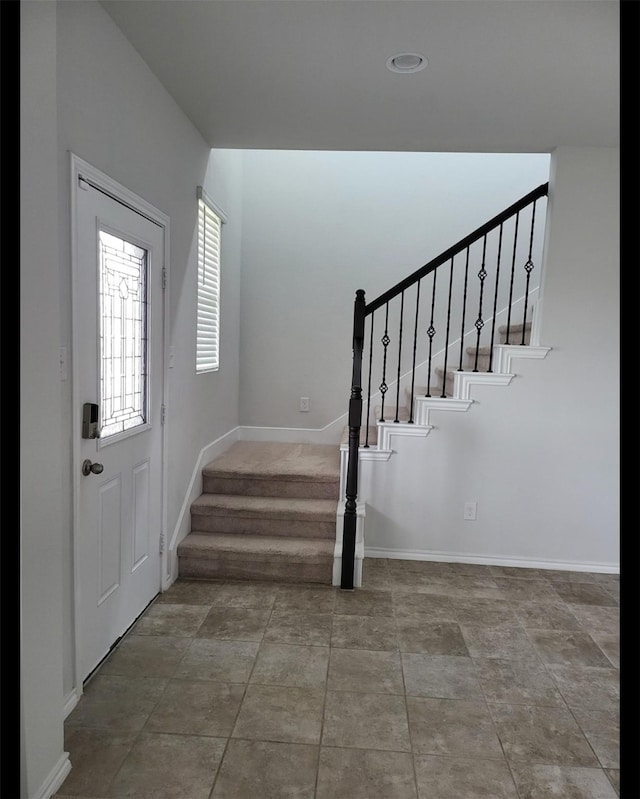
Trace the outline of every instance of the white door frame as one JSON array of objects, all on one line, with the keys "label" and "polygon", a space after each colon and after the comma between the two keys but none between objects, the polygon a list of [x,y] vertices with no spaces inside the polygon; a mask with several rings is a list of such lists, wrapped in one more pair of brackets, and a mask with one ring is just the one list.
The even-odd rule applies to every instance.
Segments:
[{"label": "white door frame", "polygon": [[[78,184],[81,177],[103,192],[154,222],[163,229],[163,240],[164,254],[163,272],[165,283],[163,317],[163,360],[162,403],[165,407],[168,394],[168,379],[167,370],[170,335],[169,328],[170,295],[169,290],[169,217],[140,197],[70,151],[71,179],[71,238],[72,370],[72,514],[73,584],[73,604],[74,701],[65,703],[65,716],[69,714],[83,693],[80,665],[78,641],[81,634],[79,627],[79,539],[80,535],[79,524],[81,467],[80,440],[76,426],[79,403],[77,341],[78,333],[78,312],[77,279],[79,268],[77,242],[77,220]],[[161,544],[165,544],[162,551],[159,590],[167,586],[168,580],[167,545],[167,501],[168,425],[165,417],[162,427],[161,444]]]}]

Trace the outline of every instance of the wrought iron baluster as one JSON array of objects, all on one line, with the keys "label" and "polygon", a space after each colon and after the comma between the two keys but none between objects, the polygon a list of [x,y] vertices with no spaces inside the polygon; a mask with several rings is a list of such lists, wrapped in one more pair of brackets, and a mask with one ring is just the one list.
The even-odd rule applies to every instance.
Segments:
[{"label": "wrought iron baluster", "polygon": [[492,372],[493,351],[495,336],[495,332],[497,309],[500,267],[503,232],[503,224],[501,224],[499,230],[499,235],[495,282],[494,302],[491,335],[491,336],[488,373]]},{"label": "wrought iron baluster", "polygon": [[417,284],[416,299],[415,318],[413,348],[412,373],[410,403],[410,413],[409,424],[414,424],[413,413],[414,389],[415,385],[415,368],[417,345],[418,318],[419,316],[419,307],[420,287],[421,281],[418,279]]},{"label": "wrought iron baluster", "polygon": [[433,271],[433,280],[431,304],[431,312],[430,325],[426,332],[429,339],[428,370],[428,376],[426,397],[430,397],[431,372],[432,366],[432,356],[433,338],[436,332],[433,322],[434,322],[434,315],[435,299],[436,285],[437,269]]},{"label": "wrought iron baluster", "polygon": [[520,211],[517,211],[515,220],[514,239],[512,262],[511,271],[510,286],[507,316],[507,331],[505,344],[509,344],[511,317],[513,290],[517,244]]},{"label": "wrought iron baluster", "polygon": [[387,349],[390,342],[390,339],[388,335],[389,302],[386,303],[385,324],[385,331],[381,341],[384,347],[383,360],[383,368],[382,381],[379,388],[382,396],[381,409],[381,415],[380,422],[384,422],[384,412],[385,396],[388,389],[388,386],[386,382],[386,373]]},{"label": "wrought iron baluster", "polygon": [[532,252],[534,233],[536,206],[537,200],[533,202],[529,249],[528,259],[524,266],[524,269],[527,275],[524,299],[524,312],[522,326],[522,334],[521,345],[525,345],[525,329],[528,300],[529,287],[531,271],[535,268],[532,259]]},{"label": "wrought iron baluster", "polygon": [[483,241],[482,262],[481,269],[478,274],[478,278],[480,279],[480,290],[478,316],[475,325],[477,332],[476,346],[474,366],[473,372],[478,372],[478,356],[481,332],[484,325],[484,321],[482,317],[482,311],[484,287],[484,282],[487,276],[487,273],[485,268],[486,258],[486,253],[487,235],[485,234]]},{"label": "wrought iron baluster", "polygon": [[399,424],[399,400],[400,388],[401,366],[401,353],[402,345],[403,323],[404,299],[404,289],[401,293],[401,301],[400,314],[399,335],[398,358],[397,380],[396,401],[396,412],[394,422]]},{"label": "wrought iron baluster", "polygon": [[465,323],[466,311],[467,295],[468,275],[470,251],[470,247],[466,247],[466,257],[464,279],[463,299],[462,318],[460,340],[461,340],[460,347],[459,371],[463,371],[463,353],[465,337]]},{"label": "wrought iron baluster", "polygon": [[452,289],[454,258],[452,255],[451,262],[449,285],[449,291],[447,315],[447,319],[445,341],[444,375],[442,392],[441,397],[446,397],[446,380],[448,357],[450,323],[451,309]]},{"label": "wrought iron baluster", "polygon": [[369,350],[369,368],[367,392],[367,410],[366,423],[365,442],[364,447],[369,449],[369,444],[368,440],[369,436],[370,414],[371,396],[372,365],[373,347],[373,338],[374,320],[375,310],[371,315],[371,324]]}]

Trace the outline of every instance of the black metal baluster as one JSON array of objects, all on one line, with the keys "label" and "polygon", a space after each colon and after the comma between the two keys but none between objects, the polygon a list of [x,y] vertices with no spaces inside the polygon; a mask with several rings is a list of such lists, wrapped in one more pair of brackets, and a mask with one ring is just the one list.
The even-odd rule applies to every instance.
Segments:
[{"label": "black metal baluster", "polygon": [[403,323],[404,295],[404,289],[401,293],[401,300],[400,315],[399,336],[398,359],[397,381],[396,402],[396,411],[394,423],[399,423],[399,400],[400,388],[401,366],[401,353],[402,345]]},{"label": "black metal baluster", "polygon": [[436,332],[433,324],[434,318],[435,295],[437,270],[433,270],[433,281],[431,305],[431,312],[430,325],[426,332],[429,339],[428,370],[428,379],[426,396],[430,397],[431,372],[432,366],[432,354],[433,338]]},{"label": "black metal baluster", "polygon": [[462,315],[460,353],[459,371],[463,371],[463,352],[465,337],[465,322],[466,310],[467,294],[468,274],[470,251],[470,247],[466,247],[466,251],[465,274],[464,278],[463,301]]},{"label": "black metal baluster", "polygon": [[417,285],[415,319],[413,349],[412,372],[411,388],[410,407],[410,413],[409,424],[414,423],[413,414],[414,389],[415,385],[415,368],[417,344],[418,318],[419,314],[420,279],[418,280]]},{"label": "black metal baluster", "polygon": [[388,386],[386,382],[386,373],[387,349],[391,339],[388,336],[388,326],[389,304],[387,301],[386,305],[385,326],[385,331],[381,341],[384,347],[383,362],[383,368],[382,381],[379,389],[382,395],[381,414],[380,422],[384,422],[384,412],[385,396],[388,389]]},{"label": "black metal baluster", "polygon": [[478,278],[480,279],[480,291],[478,316],[475,325],[477,332],[476,348],[474,366],[473,372],[478,372],[477,366],[481,332],[484,326],[484,322],[482,316],[482,312],[484,285],[487,274],[485,267],[486,259],[486,251],[487,235],[485,234],[483,241],[482,262],[481,269],[478,274]]},{"label": "black metal baluster", "polygon": [[491,335],[489,362],[489,366],[487,372],[492,372],[493,349],[494,345],[497,307],[499,282],[500,267],[503,231],[503,224],[501,224],[499,230],[499,235],[495,282],[494,302]]},{"label": "black metal baluster", "polygon": [[514,239],[512,262],[510,284],[507,321],[507,331],[505,344],[509,344],[511,316],[511,309],[513,293],[513,287],[515,270],[515,266],[517,243],[519,220],[520,211],[517,211],[515,220]]},{"label": "black metal baluster", "polygon": [[536,206],[537,200],[533,202],[532,213],[529,249],[528,259],[524,266],[527,275],[526,280],[523,322],[521,345],[525,345],[525,329],[528,300],[530,277],[531,271],[535,268],[532,259],[532,250],[534,234],[535,218]]},{"label": "black metal baluster", "polygon": [[369,358],[369,368],[367,392],[367,410],[366,423],[365,442],[364,447],[369,448],[368,438],[369,438],[370,413],[371,397],[372,364],[373,348],[373,336],[374,320],[375,310],[371,315],[371,325],[369,351],[370,349]]},{"label": "black metal baluster", "polygon": [[451,264],[449,286],[448,308],[447,313],[447,319],[445,341],[444,378],[441,398],[446,396],[446,380],[448,357],[450,322],[451,310],[452,288],[454,257],[451,257]]}]

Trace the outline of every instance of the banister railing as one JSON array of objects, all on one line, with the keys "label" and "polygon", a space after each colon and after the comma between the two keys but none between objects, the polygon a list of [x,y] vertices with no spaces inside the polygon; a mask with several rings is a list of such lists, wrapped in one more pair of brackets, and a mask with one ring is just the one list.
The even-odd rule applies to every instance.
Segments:
[{"label": "banister railing", "polygon": [[[438,356],[442,360],[440,396],[446,397],[447,366],[457,358],[457,371],[464,371],[465,342],[470,341],[471,370],[477,373],[484,329],[490,323],[487,372],[491,372],[497,320],[505,319],[506,341],[509,345],[512,326],[520,325],[518,344],[524,344],[531,295],[539,288],[531,280],[536,261],[541,261],[543,234],[536,226],[536,204],[547,196],[549,184],[545,182],[369,303],[365,303],[365,290],[356,291],[354,310],[352,379],[348,419],[348,450],[342,551],[341,588],[352,589],[354,585],[359,453],[363,403],[362,392],[362,373],[366,320],[370,318],[367,391],[365,448],[369,448],[369,427],[372,399],[372,379],[379,362],[374,360],[374,333],[375,311],[384,308],[384,331],[380,340],[379,381],[380,409],[378,421],[400,422],[400,389],[403,378],[410,380],[408,424],[412,424],[417,371],[425,372],[425,396],[432,396],[432,369]],[[427,352],[424,361],[418,360],[419,346],[420,295],[423,284],[429,325],[425,331]],[[412,365],[406,374],[402,375],[403,337],[406,329],[413,332],[409,354]],[[511,243],[511,262],[507,285],[500,282],[503,252]],[[385,419],[385,405],[390,387],[389,380],[395,383],[395,409],[386,409],[394,419]],[[524,246],[520,237],[529,209],[531,214]],[[446,306],[440,306],[437,286],[444,284]],[[473,283],[472,266],[474,260],[479,262],[478,283]],[[396,321],[398,334],[396,348],[390,334]],[[455,275],[456,259],[463,261],[462,271]],[[444,279],[438,285],[437,276],[444,269]],[[398,297],[399,311],[390,305]],[[415,286],[415,302],[411,302],[411,293]],[[475,315],[471,321],[467,316],[475,309]],[[450,340],[459,330],[459,340]],[[480,245],[480,252],[473,251],[474,245]],[[488,310],[484,303],[488,296],[490,301]],[[520,262],[523,270],[516,270]]]}]

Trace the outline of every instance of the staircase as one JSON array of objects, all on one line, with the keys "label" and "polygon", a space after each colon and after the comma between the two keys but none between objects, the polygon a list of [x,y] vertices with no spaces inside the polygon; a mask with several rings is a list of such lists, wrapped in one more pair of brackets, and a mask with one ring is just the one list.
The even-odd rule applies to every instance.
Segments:
[{"label": "staircase", "polygon": [[242,441],[234,443],[225,453],[202,468],[203,492],[191,505],[191,531],[178,546],[179,576],[188,578],[217,579],[268,580],[332,584],[341,454],[335,445]]}]

